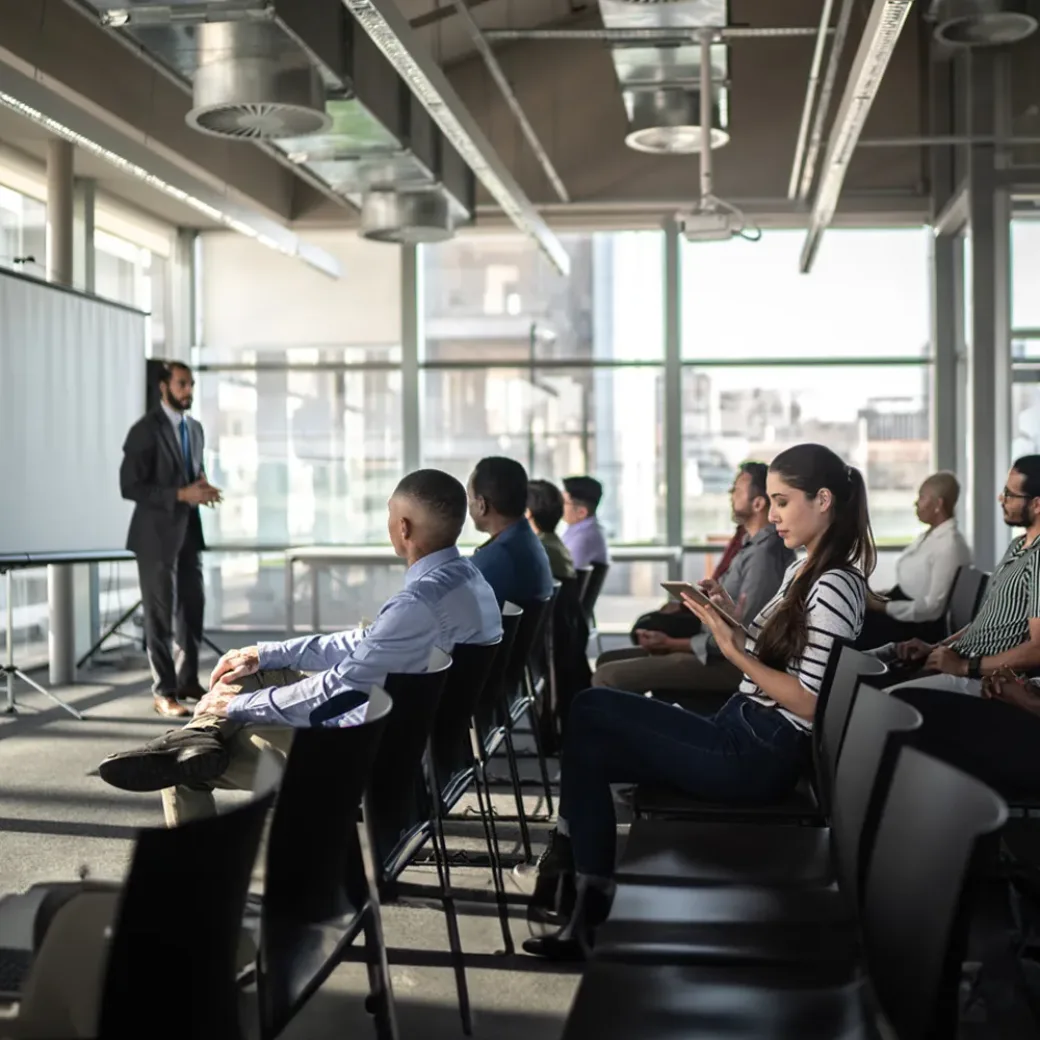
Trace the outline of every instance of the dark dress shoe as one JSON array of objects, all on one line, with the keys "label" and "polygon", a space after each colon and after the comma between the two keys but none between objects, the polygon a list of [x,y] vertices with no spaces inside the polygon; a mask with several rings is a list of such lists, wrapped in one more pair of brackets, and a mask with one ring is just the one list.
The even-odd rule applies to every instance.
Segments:
[{"label": "dark dress shoe", "polygon": [[586,948],[575,935],[563,936],[558,932],[546,935],[527,939],[522,942],[522,948],[527,953],[547,960],[559,962],[580,962],[586,959]]},{"label": "dark dress shoe", "polygon": [[139,792],[156,791],[178,785],[204,784],[215,780],[225,772],[229,763],[229,754],[217,730],[213,728],[193,727],[172,731],[134,750],[108,756],[98,767],[98,774],[110,785],[125,790]]},{"label": "dark dress shoe", "polygon": [[176,698],[179,700],[192,700],[197,701],[203,698],[207,692],[200,684],[196,683],[177,690]]},{"label": "dark dress shoe", "polygon": [[587,959],[592,948],[596,928],[604,922],[608,916],[612,898],[600,889],[588,885],[579,890],[574,908],[566,925],[556,932],[527,939],[521,944],[524,952],[553,961],[581,961]]},{"label": "dark dress shoe", "polygon": [[156,695],[154,698],[154,709],[160,716],[175,718],[182,718],[187,716],[191,713],[188,708],[178,702],[175,697],[166,695]]}]

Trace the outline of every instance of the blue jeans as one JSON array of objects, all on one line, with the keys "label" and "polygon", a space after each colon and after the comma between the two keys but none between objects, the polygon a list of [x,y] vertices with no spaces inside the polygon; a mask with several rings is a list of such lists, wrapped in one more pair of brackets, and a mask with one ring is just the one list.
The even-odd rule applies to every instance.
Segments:
[{"label": "blue jeans", "polygon": [[714,716],[704,717],[662,701],[612,689],[594,688],[579,693],[571,707],[561,761],[560,815],[567,821],[577,871],[602,878],[613,875],[616,843],[616,821],[611,783],[666,783],[700,799],[750,803],[775,801],[786,795],[809,768],[810,738],[777,712],[737,693]]}]

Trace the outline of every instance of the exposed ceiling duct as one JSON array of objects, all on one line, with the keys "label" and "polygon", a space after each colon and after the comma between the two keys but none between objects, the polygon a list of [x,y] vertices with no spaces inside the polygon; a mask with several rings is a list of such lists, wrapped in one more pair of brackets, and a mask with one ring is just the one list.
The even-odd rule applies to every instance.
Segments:
[{"label": "exposed ceiling duct", "polygon": [[874,0],[864,29],[831,131],[825,158],[812,206],[807,235],[800,258],[800,270],[809,274],[823,235],[833,218],[850,161],[911,7],[913,0]]},{"label": "exposed ceiling duct", "polygon": [[1017,43],[1034,33],[1039,26],[1035,11],[1036,5],[1028,0],[934,0],[928,15],[936,21],[935,36],[940,42],[959,47],[980,47],[1001,46]]},{"label": "exposed ceiling duct", "polygon": [[453,217],[443,193],[435,190],[416,191],[403,193],[391,190],[374,189],[365,195],[361,212],[361,237],[374,241],[408,245],[431,244],[448,240],[454,233]]},{"label": "exposed ceiling duct", "polygon": [[676,42],[615,42],[611,52],[630,126],[625,143],[633,149],[652,154],[690,154],[700,152],[704,136],[701,132],[702,112],[710,112],[710,147],[716,148],[728,143],[728,49],[722,42],[711,44],[711,90],[709,106],[701,105],[701,52],[697,39],[697,29],[726,26],[728,19],[728,0],[598,0],[604,24],[611,32],[631,32],[636,40],[642,31],[675,32]]},{"label": "exposed ceiling duct", "polygon": [[[121,0],[91,0],[105,25],[136,40],[152,61],[175,75],[194,94],[188,124],[212,136],[263,143],[336,195],[368,215],[368,226],[383,230],[367,236],[379,241],[429,241],[450,236],[456,226],[471,221],[475,207],[475,181],[472,172],[373,41],[363,32],[339,0],[242,0],[156,4]],[[414,214],[421,224],[411,231],[401,223]],[[365,210],[369,193],[376,196]]]}]

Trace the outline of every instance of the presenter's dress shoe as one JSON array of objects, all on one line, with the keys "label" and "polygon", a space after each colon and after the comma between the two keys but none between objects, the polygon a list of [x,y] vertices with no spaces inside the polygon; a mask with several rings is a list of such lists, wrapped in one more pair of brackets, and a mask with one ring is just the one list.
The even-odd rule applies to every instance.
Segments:
[{"label": "presenter's dress shoe", "polygon": [[154,708],[157,714],[165,717],[176,718],[187,717],[191,713],[187,707],[179,703],[175,696],[157,695],[154,698]]},{"label": "presenter's dress shoe", "polygon": [[189,785],[213,781],[226,771],[229,763],[229,753],[215,728],[192,727],[172,731],[134,750],[108,756],[98,767],[100,777],[114,787],[135,792],[155,791],[182,784]]},{"label": "presenter's dress shoe", "polygon": [[178,690],[176,696],[177,701],[190,700],[198,701],[205,696],[207,691],[199,684],[195,683]]}]

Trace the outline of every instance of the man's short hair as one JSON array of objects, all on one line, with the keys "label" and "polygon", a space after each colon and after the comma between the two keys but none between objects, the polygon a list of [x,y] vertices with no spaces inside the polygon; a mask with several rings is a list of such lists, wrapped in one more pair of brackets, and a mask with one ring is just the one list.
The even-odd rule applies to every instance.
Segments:
[{"label": "man's short hair", "polygon": [[185,371],[190,375],[192,371],[191,366],[181,361],[173,360],[168,360],[163,362],[163,366],[159,380],[160,383],[169,383],[177,370]]},{"label": "man's short hair", "polygon": [[960,485],[956,476],[953,472],[945,470],[934,473],[924,481],[924,485],[938,498],[942,500],[948,511],[952,514],[956,507],[960,496]]},{"label": "man's short hair", "polygon": [[467,515],[467,498],[465,488],[454,476],[436,469],[421,469],[406,475],[395,488],[394,496],[410,498],[425,509],[436,524],[442,528],[445,539],[454,543],[461,532]]},{"label": "man's short hair", "polygon": [[595,515],[603,495],[603,487],[599,481],[587,475],[564,478],[563,487],[574,503],[585,507],[591,515]]},{"label": "man's short hair", "polygon": [[551,482],[544,480],[532,480],[528,482],[527,507],[536,525],[540,531],[547,533],[554,532],[562,519],[564,503],[561,491]]},{"label": "man's short hair", "polygon": [[486,501],[493,510],[501,516],[510,519],[516,519],[523,516],[527,507],[528,476],[523,466],[515,460],[504,457],[493,456],[480,459],[473,472],[472,479],[473,493]]},{"label": "man's short hair", "polygon": [[1013,464],[1012,468],[1024,476],[1023,493],[1032,498],[1040,497],[1040,455],[1035,454],[1019,457]]},{"label": "man's short hair", "polygon": [[768,467],[765,463],[754,461],[746,461],[739,466],[739,473],[749,475],[748,493],[751,499],[762,497],[768,498],[766,483],[768,471]]}]

